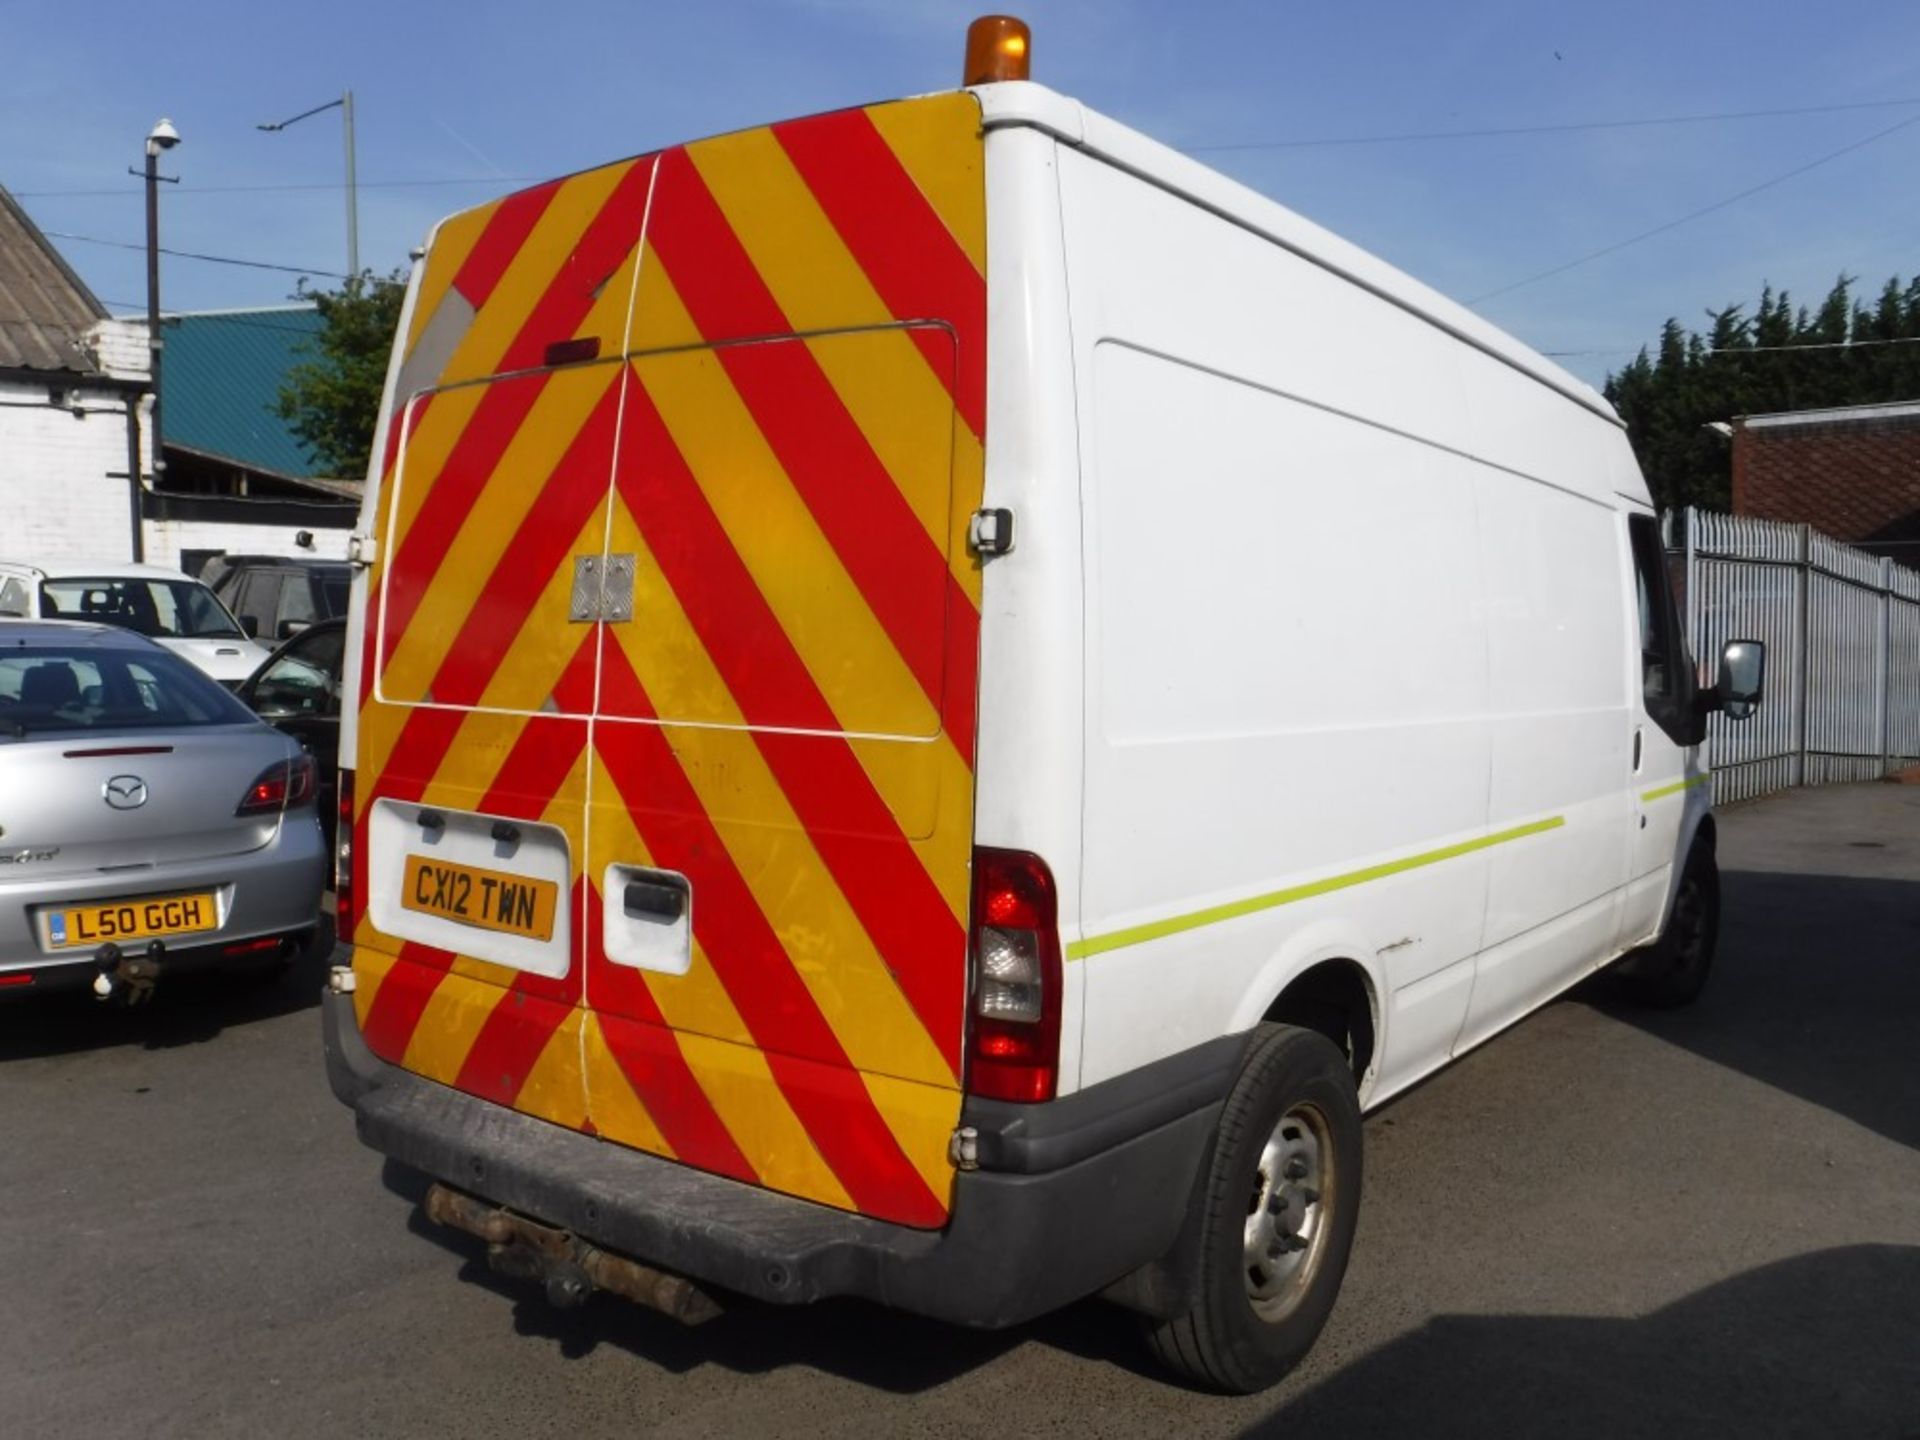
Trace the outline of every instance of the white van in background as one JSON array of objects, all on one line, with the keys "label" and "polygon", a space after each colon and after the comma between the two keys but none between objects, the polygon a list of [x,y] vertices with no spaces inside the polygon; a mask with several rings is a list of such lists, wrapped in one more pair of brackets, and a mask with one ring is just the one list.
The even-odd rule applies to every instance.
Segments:
[{"label": "white van in background", "polygon": [[[1756,703],[1763,652],[1739,641],[1702,691],[1676,616],[1652,504],[1616,415],[1594,391],[1464,309],[1287,210],[1002,65],[969,62],[967,90],[730,134],[587,172],[447,220],[414,273],[361,519],[342,742],[340,932],[351,947],[324,1005],[330,1075],[368,1144],[436,1177],[428,1215],[487,1237],[495,1263],[570,1302],[599,1285],[694,1319],[714,1290],[791,1303],[849,1293],[970,1325],[1009,1325],[1098,1291],[1147,1315],[1159,1354],[1196,1383],[1242,1392],[1271,1384],[1305,1353],[1334,1304],[1360,1207],[1362,1115],[1609,963],[1649,1002],[1683,1004],[1705,981],[1718,927],[1714,829],[1698,747],[1706,711]],[[986,39],[1024,60],[1025,28],[994,20]]]}]

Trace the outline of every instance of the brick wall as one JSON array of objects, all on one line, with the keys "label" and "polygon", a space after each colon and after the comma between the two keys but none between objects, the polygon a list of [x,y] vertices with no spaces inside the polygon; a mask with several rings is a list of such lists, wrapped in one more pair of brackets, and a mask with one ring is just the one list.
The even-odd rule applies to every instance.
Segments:
[{"label": "brick wall", "polygon": [[1736,423],[1732,449],[1733,509],[1736,514],[1809,525],[1837,539],[1906,558],[1920,552],[1920,406],[1912,413],[1877,415],[1854,411],[1853,417],[1795,423],[1775,417]]}]

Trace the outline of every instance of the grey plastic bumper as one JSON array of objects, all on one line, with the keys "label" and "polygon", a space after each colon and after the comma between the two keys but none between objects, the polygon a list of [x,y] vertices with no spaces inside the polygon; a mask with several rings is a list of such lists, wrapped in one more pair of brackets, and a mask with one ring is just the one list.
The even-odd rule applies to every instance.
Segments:
[{"label": "grey plastic bumper", "polygon": [[1239,1058],[1237,1036],[1048,1106],[969,1105],[962,1121],[980,1131],[982,1164],[1023,1167],[959,1173],[947,1229],[919,1231],[781,1195],[565,1129],[410,1074],[374,1057],[359,1034],[350,996],[327,993],[322,1008],[328,1071],[335,1094],[355,1111],[358,1135],[369,1147],[449,1184],[643,1261],[725,1289],[781,1304],[853,1295],[954,1323],[991,1328],[1016,1324],[1093,1293],[1168,1252],[1180,1233],[1189,1195]]}]

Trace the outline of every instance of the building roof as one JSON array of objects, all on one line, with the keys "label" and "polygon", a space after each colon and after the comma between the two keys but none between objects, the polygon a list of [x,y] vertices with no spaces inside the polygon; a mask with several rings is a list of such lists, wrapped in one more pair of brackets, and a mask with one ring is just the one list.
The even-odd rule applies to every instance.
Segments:
[{"label": "building roof", "polygon": [[1735,417],[1737,424],[1747,428],[1761,429],[1788,426],[1804,426],[1901,421],[1920,416],[1920,399],[1851,406],[1760,414]]},{"label": "building roof", "polygon": [[304,479],[320,474],[320,465],[275,411],[278,394],[291,368],[315,357],[321,320],[312,305],[169,315],[163,322],[162,400],[165,442],[282,477]]},{"label": "building roof", "polygon": [[1733,511],[1773,520],[1805,524],[1846,543],[1906,558],[1920,543],[1920,400],[1740,417],[1732,436]]},{"label": "building roof", "polygon": [[4,187],[0,187],[0,367],[91,375],[100,371],[86,344],[88,331],[108,313]]}]

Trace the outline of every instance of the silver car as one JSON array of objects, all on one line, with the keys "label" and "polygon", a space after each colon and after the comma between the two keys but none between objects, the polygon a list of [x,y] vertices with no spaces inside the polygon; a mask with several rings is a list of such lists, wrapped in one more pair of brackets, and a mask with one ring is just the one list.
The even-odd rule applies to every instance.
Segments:
[{"label": "silver car", "polygon": [[261,721],[219,684],[164,647],[124,629],[82,623],[0,620],[0,997],[64,985],[90,985],[98,995],[139,999],[167,975],[194,968],[283,960],[313,936],[329,862],[315,808],[314,763],[293,738]]}]

